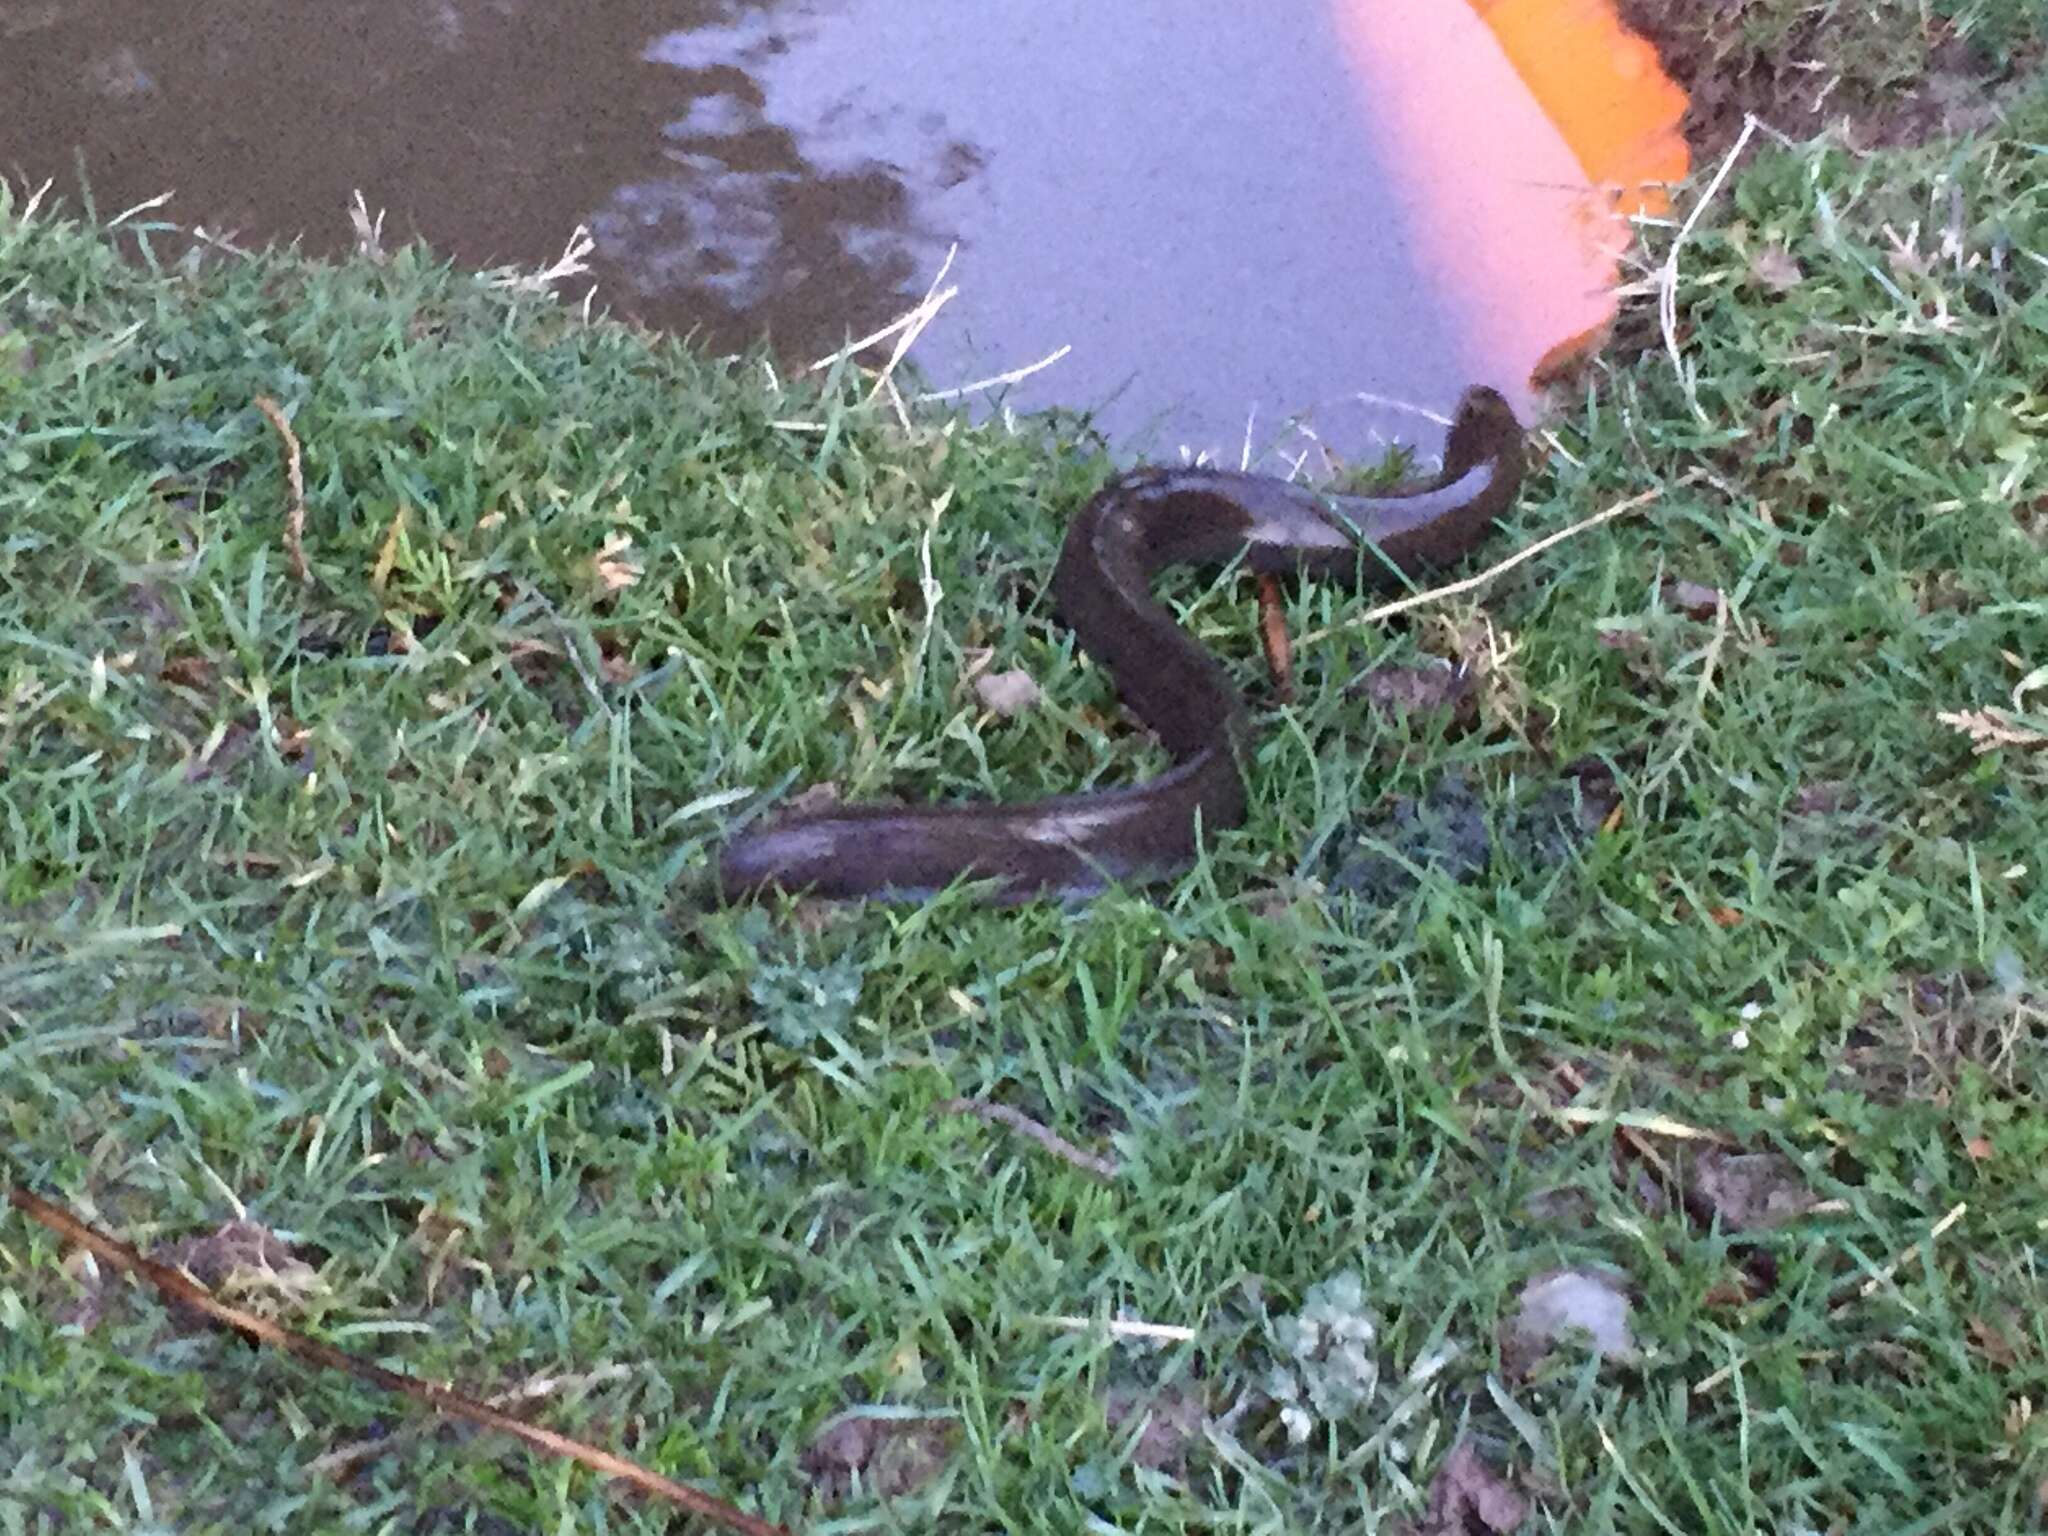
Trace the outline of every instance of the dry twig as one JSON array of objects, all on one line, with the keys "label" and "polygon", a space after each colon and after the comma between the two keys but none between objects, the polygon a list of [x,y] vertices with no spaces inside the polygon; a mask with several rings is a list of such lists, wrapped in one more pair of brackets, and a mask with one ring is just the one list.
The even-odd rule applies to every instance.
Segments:
[{"label": "dry twig", "polygon": [[32,1219],[118,1269],[142,1276],[166,1297],[257,1342],[265,1343],[312,1364],[332,1369],[445,1414],[508,1435],[537,1450],[580,1463],[745,1536],[790,1536],[786,1528],[762,1519],[612,1453],[527,1422],[460,1393],[378,1366],[216,1299],[210,1290],[176,1269],[152,1259],[58,1206],[15,1185],[8,1189],[8,1201]]},{"label": "dry twig", "polygon": [[935,1114],[969,1113],[991,1123],[1002,1125],[1036,1142],[1047,1151],[1076,1167],[1106,1181],[1114,1181],[1119,1175],[1118,1165],[1112,1160],[1090,1153],[1063,1138],[1039,1122],[1010,1107],[984,1099],[963,1097],[945,1101],[934,1107]]}]

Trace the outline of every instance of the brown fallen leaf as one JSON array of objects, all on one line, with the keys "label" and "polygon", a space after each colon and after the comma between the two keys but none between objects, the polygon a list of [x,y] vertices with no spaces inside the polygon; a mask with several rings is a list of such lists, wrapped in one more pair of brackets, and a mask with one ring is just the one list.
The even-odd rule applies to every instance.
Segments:
[{"label": "brown fallen leaf", "polygon": [[212,1290],[223,1285],[234,1271],[250,1268],[266,1270],[294,1270],[310,1274],[310,1269],[293,1256],[288,1245],[258,1222],[242,1220],[225,1223],[210,1233],[177,1240],[159,1247],[154,1256],[161,1262],[183,1269]]},{"label": "brown fallen leaf", "polygon": [[632,538],[629,533],[616,532],[607,536],[598,554],[592,557],[591,568],[602,594],[612,594],[636,584],[643,573],[643,567],[635,562],[631,556]]},{"label": "brown fallen leaf", "polygon": [[312,733],[289,714],[279,712],[273,718],[273,743],[280,756],[290,759],[302,757],[312,740]]},{"label": "brown fallen leaf", "polygon": [[1291,702],[1294,696],[1292,645],[1277,577],[1270,573],[1261,573],[1256,580],[1261,639],[1276,697],[1283,703]]},{"label": "brown fallen leaf", "polygon": [[1718,610],[1722,595],[1716,587],[1688,580],[1673,580],[1666,584],[1666,595],[1673,608],[1695,619],[1712,618]]},{"label": "brown fallen leaf", "polygon": [[1347,691],[1393,713],[1420,713],[1457,707],[1470,696],[1475,682],[1472,672],[1441,661],[1432,665],[1378,667],[1359,678]]},{"label": "brown fallen leaf", "polygon": [[1460,1440],[1445,1458],[1431,1481],[1427,1503],[1420,1521],[1407,1525],[1408,1536],[1505,1536],[1522,1525],[1530,1511],[1529,1501],[1482,1459],[1469,1440]]},{"label": "brown fallen leaf", "polygon": [[1711,1147],[1694,1155],[1691,1165],[1691,1187],[1728,1231],[1770,1230],[1781,1226],[1808,1212],[1818,1201],[1795,1161],[1779,1153],[1733,1153]]},{"label": "brown fallen leaf", "polygon": [[1969,1138],[1964,1144],[1964,1151],[1974,1161],[1983,1161],[1993,1157],[1994,1147],[1989,1138],[1979,1135]]},{"label": "brown fallen leaf", "polygon": [[2009,1369],[2018,1363],[2018,1353],[2005,1331],[1981,1316],[1972,1315],[1967,1321],[1966,1327],[1972,1349],[1993,1366],[2002,1369]]},{"label": "brown fallen leaf", "polygon": [[798,1459],[803,1472],[825,1500],[836,1502],[847,1498],[857,1485],[868,1496],[891,1499],[927,1486],[942,1470],[951,1453],[956,1426],[954,1420],[935,1416],[880,1416],[852,1409],[827,1421]]},{"label": "brown fallen leaf", "polygon": [[1759,248],[1752,257],[1749,268],[1751,276],[1759,283],[1775,292],[1782,293],[1787,292],[1804,282],[1804,273],[1799,263],[1782,244],[1773,243]]},{"label": "brown fallen leaf", "polygon": [[1754,1299],[1754,1292],[1742,1279],[1724,1279],[1709,1287],[1701,1296],[1701,1305],[1706,1308],[1717,1310],[1745,1305]]},{"label": "brown fallen leaf", "polygon": [[826,780],[808,786],[787,799],[781,807],[782,813],[792,816],[805,815],[830,811],[841,803],[841,791],[836,781]]},{"label": "brown fallen leaf", "polygon": [[1845,780],[1826,780],[1803,784],[1795,794],[1791,806],[1799,814],[1826,814],[1843,809],[1854,800],[1854,786]]},{"label": "brown fallen leaf", "polygon": [[318,1271],[293,1255],[288,1245],[260,1223],[244,1219],[225,1223],[212,1232],[164,1244],[153,1256],[160,1262],[184,1271],[217,1296],[255,1315],[271,1319],[298,1311],[321,1287]]},{"label": "brown fallen leaf", "polygon": [[1037,704],[1042,697],[1041,691],[1029,673],[1016,669],[994,673],[985,673],[975,678],[973,685],[975,693],[985,708],[1004,719],[1014,718]]},{"label": "brown fallen leaf", "polygon": [[1189,1446],[1200,1440],[1207,1417],[1206,1406],[1200,1395],[1184,1389],[1147,1394],[1127,1389],[1112,1389],[1104,1400],[1105,1419],[1112,1430],[1122,1433],[1134,1419],[1144,1420],[1130,1458],[1137,1465],[1179,1477],[1184,1471]]},{"label": "brown fallen leaf", "polygon": [[212,679],[213,671],[211,663],[202,656],[184,655],[167,659],[159,672],[160,679],[168,684],[194,689],[204,688]]},{"label": "brown fallen leaf", "polygon": [[1639,653],[1649,650],[1651,642],[1649,637],[1641,628],[1627,627],[1617,622],[1596,628],[1595,639],[1603,648],[1632,653]]}]

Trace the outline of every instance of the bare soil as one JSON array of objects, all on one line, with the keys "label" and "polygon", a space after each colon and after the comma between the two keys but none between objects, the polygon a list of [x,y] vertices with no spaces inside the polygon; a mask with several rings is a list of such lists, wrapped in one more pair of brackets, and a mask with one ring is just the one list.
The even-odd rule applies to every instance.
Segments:
[{"label": "bare soil", "polygon": [[1683,128],[1697,159],[1710,163],[1721,156],[1739,133],[1747,112],[1791,139],[1807,139],[1833,131],[1857,149],[1902,145],[1981,131],[2039,77],[2044,60],[2038,42],[2000,60],[1935,17],[1924,32],[1918,14],[1907,17],[1908,33],[1889,33],[1874,23],[1846,26],[1815,8],[1760,21],[1759,15],[1778,9],[1748,0],[1618,0],[1624,23],[1657,45],[1667,70],[1692,98]]}]

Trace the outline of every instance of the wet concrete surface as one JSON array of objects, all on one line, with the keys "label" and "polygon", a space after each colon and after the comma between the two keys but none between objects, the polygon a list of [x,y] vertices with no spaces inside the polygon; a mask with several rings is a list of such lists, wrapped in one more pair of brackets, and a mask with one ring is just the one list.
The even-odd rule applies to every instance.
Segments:
[{"label": "wet concrete surface", "polygon": [[1068,353],[1003,396],[1013,409],[1088,408],[1125,453],[1171,458],[1184,447],[1277,468],[1313,447],[1289,413],[1346,457],[1398,436],[1434,449],[1440,430],[1389,400],[1447,413],[1466,384],[1487,381],[1519,400],[1533,355],[1588,305],[1561,215],[1571,168],[1461,5],[1431,0],[1272,0],[1256,8],[1207,0],[989,0],[975,7],[928,0],[582,0],[339,0],[335,3],[0,0],[0,169],[77,194],[81,164],[102,215],[174,189],[163,215],[256,242],[299,237],[316,253],[346,250],[353,191],[389,213],[387,240],[416,234],[463,263],[544,265],[581,223],[594,234],[597,303],[729,352],[765,334],[785,362],[803,362],[887,321],[920,296],[954,250],[946,282],[958,287],[911,355],[937,389]]}]

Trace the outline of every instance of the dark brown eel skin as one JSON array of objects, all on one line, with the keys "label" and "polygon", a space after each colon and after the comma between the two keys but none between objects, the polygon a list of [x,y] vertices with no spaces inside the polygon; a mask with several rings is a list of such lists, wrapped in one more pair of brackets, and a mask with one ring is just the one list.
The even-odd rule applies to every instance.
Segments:
[{"label": "dark brown eel skin", "polygon": [[1174,763],[1165,773],[1136,786],[1007,805],[854,806],[795,816],[734,838],[719,861],[718,885],[725,900],[744,899],[777,889],[826,898],[926,898],[962,879],[993,882],[985,892],[999,902],[1071,896],[1170,877],[1194,861],[1199,838],[1243,821],[1248,801],[1239,763],[1251,729],[1247,708],[1219,661],[1196,643],[1149,593],[1150,579],[1168,566],[1225,564],[1241,554],[1252,572],[1293,573],[1376,586],[1456,561],[1483,539],[1516,496],[1523,470],[1523,431],[1503,396],[1477,387],[1462,398],[1436,479],[1385,495],[1334,495],[1270,477],[1210,468],[1142,468],[1122,474],[1091,498],[1069,529],[1051,581],[1056,608],[1087,653],[1108,670],[1126,706],[1155,731]]}]

